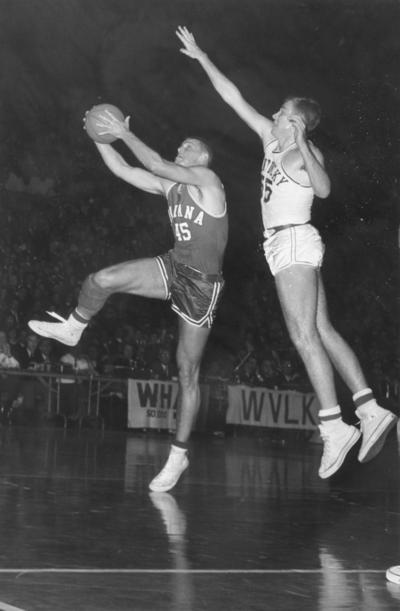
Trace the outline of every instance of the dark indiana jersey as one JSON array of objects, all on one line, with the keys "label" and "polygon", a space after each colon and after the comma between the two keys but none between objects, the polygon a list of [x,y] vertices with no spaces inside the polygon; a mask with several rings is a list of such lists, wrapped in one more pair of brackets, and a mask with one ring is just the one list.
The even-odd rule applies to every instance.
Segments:
[{"label": "dark indiana jersey", "polygon": [[168,204],[168,212],[175,240],[173,254],[175,260],[207,274],[219,274],[222,269],[223,258],[228,236],[228,222],[226,204],[224,212],[220,215],[214,216],[206,212],[196,200],[196,187],[174,183],[167,194]]}]

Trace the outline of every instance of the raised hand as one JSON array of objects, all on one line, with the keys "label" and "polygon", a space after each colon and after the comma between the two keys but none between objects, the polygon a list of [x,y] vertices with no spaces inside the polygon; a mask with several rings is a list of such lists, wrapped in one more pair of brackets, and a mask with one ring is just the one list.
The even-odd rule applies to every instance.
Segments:
[{"label": "raised hand", "polygon": [[[98,115],[97,126],[102,129],[97,133],[100,135],[111,134],[117,138],[121,138],[125,133],[129,132],[129,125],[130,117],[128,116],[122,121],[117,118],[113,113],[108,110],[106,110]],[[83,121],[84,123],[84,128],[85,130],[86,113]]]},{"label": "raised hand", "polygon": [[125,133],[129,131],[129,123],[130,117],[128,116],[122,121],[117,118],[114,114],[108,110],[105,110],[104,113],[99,114],[98,126],[105,129],[100,132],[99,130],[99,135],[108,134],[114,135],[117,139],[118,138],[122,137]]},{"label": "raised hand", "polygon": [[301,116],[294,114],[289,117],[289,122],[293,125],[294,129],[294,137],[296,143],[299,147],[306,142],[307,138],[306,133],[306,125],[304,121]]},{"label": "raised hand", "polygon": [[193,35],[185,26],[177,26],[176,34],[184,46],[184,47],[180,49],[180,52],[194,59],[199,59],[206,54],[201,49],[197,44]]}]

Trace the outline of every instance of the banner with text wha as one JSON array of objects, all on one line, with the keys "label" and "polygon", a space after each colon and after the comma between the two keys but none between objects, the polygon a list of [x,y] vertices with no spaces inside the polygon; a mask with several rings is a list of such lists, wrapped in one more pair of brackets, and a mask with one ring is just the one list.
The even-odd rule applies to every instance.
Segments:
[{"label": "banner with text wha", "polygon": [[[176,411],[179,387],[178,382],[174,381],[144,380],[140,380],[128,379],[128,428],[149,428],[175,430],[176,426]],[[209,385],[200,385],[200,393],[201,401],[198,416],[193,430],[201,431],[205,429],[208,412],[209,394]]]},{"label": "banner with text wha", "polygon": [[227,424],[235,424],[297,429],[314,430],[318,425],[319,403],[314,393],[302,393],[295,391],[283,391],[240,385],[228,386],[228,408],[226,418]]}]

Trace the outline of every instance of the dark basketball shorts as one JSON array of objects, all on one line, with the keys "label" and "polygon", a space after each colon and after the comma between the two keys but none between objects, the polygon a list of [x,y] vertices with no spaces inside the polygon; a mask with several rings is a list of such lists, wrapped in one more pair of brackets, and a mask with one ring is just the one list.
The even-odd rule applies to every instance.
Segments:
[{"label": "dark basketball shorts", "polygon": [[209,275],[176,261],[169,252],[156,258],[166,289],[166,299],[171,299],[171,308],[184,320],[196,326],[211,328],[224,284],[222,274]]}]

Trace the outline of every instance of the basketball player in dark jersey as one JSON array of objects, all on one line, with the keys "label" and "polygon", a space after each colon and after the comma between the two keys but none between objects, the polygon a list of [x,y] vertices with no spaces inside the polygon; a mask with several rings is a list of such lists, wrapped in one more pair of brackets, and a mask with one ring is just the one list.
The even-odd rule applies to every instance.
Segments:
[{"label": "basketball player in dark jersey", "polygon": [[[330,477],[339,469],[349,451],[362,435],[362,441],[358,456],[360,462],[370,461],[382,448],[388,432],[395,426],[397,418],[392,412],[379,406],[368,386],[359,362],[354,352],[333,327],[329,318],[324,287],[320,270],[324,252],[324,246],[316,228],[310,224],[311,210],[314,197],[326,198],[330,192],[330,181],[324,166],[323,156],[308,138],[308,133],[318,125],[320,117],[319,105],[312,99],[293,97],[287,99],[277,113],[270,119],[262,115],[245,100],[236,86],[222,74],[198,46],[192,34],[184,27],[179,27],[176,33],[183,45],[181,52],[198,61],[223,99],[261,139],[264,151],[261,206],[265,238],[264,249],[267,262],[274,277],[279,299],[290,336],[302,359],[320,404],[319,418],[321,435],[324,445],[319,474],[321,478]],[[346,424],[342,419],[335,388],[333,367],[335,367],[351,391],[361,429]]]},{"label": "basketball player in dark jersey", "polygon": [[143,191],[164,196],[168,203],[168,212],[175,240],[173,249],[162,256],[129,261],[102,270],[88,276],[81,287],[77,306],[66,321],[54,313],[49,313],[61,322],[29,321],[30,328],[40,335],[52,338],[68,345],[76,345],[89,321],[102,307],[112,293],[125,293],[171,301],[171,307],[179,316],[179,335],[176,355],[180,388],[180,400],[177,412],[176,434],[165,466],[150,484],[150,490],[164,492],[173,488],[189,463],[187,455],[189,437],[199,406],[199,372],[201,360],[223,286],[222,266],[228,233],[227,209],[224,188],[217,175],[208,167],[211,160],[211,151],[206,143],[197,138],[187,138],[180,146],[174,162],[166,161],[129,131],[129,118],[121,122],[109,112],[102,116],[102,128],[124,142],[146,169],[130,166],[110,144],[96,144],[105,163],[115,175]]}]

